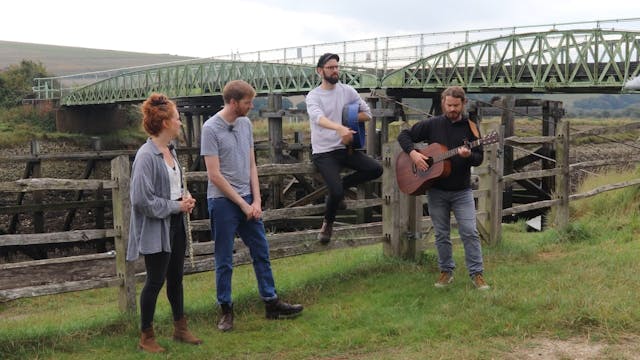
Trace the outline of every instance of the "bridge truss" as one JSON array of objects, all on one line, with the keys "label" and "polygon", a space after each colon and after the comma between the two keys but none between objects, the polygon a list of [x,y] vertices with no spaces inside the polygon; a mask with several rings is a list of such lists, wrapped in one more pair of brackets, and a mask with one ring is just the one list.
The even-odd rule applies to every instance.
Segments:
[{"label": "bridge truss", "polygon": [[419,89],[423,91],[438,91],[450,85],[460,85],[471,91],[506,92],[623,92],[624,83],[640,74],[640,32],[595,29],[587,30],[553,31],[512,35],[465,44],[421,59],[388,75],[381,80],[381,87],[386,88]]},{"label": "bridge truss", "polygon": [[[344,67],[341,71],[341,81],[361,90],[380,88],[403,93],[420,92],[437,92],[450,85],[461,85],[471,92],[573,92],[614,93],[635,92],[624,87],[625,83],[640,75],[640,31],[607,30],[597,28],[586,30],[555,30],[507,35],[466,43],[431,54],[390,72],[361,67]],[[152,92],[162,92],[173,98],[185,98],[219,96],[225,83],[234,79],[243,79],[255,87],[258,94],[279,93],[289,95],[303,94],[318,85],[320,81],[314,65],[252,61],[223,60],[211,58],[147,66],[129,70],[125,69],[95,73],[96,79],[77,78],[82,82],[66,88],[60,84],[66,77],[36,79],[35,91],[38,99],[60,99],[60,104],[69,106],[141,101]]]},{"label": "bridge truss", "polygon": [[[76,105],[112,103],[144,100],[151,92],[161,92],[172,98],[183,98],[221,95],[224,85],[229,81],[237,79],[245,80],[255,88],[258,94],[280,93],[295,94],[305,93],[319,85],[320,80],[314,68],[310,66],[256,62],[222,61],[212,60],[204,62],[171,64],[166,66],[124,73],[74,90],[61,99],[61,105]],[[353,69],[341,70],[341,81],[357,88],[376,88],[379,80],[375,75]]]}]

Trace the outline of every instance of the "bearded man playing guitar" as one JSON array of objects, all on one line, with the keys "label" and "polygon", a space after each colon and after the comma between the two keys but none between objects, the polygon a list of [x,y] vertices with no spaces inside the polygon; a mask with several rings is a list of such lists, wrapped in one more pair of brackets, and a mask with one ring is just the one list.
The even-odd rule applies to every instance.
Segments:
[{"label": "bearded man playing guitar", "polygon": [[455,266],[450,235],[450,213],[453,212],[457,220],[459,233],[465,250],[465,263],[472,282],[477,289],[484,290],[490,289],[483,277],[483,260],[480,240],[476,225],[476,210],[471,185],[471,167],[480,165],[483,160],[483,151],[481,146],[472,148],[464,145],[480,138],[476,125],[462,113],[467,102],[464,90],[458,86],[453,86],[444,90],[441,95],[441,105],[443,114],[419,122],[399,134],[398,141],[404,152],[408,154],[416,170],[423,172],[428,171],[430,164],[434,167],[433,160],[414,148],[414,143],[423,142],[430,144],[438,144],[449,149],[457,149],[457,155],[450,157],[450,173],[432,181],[427,191],[429,212],[435,231],[435,243],[438,254],[438,264],[440,271],[440,276],[434,285],[439,288],[445,287],[453,282],[453,273]]}]

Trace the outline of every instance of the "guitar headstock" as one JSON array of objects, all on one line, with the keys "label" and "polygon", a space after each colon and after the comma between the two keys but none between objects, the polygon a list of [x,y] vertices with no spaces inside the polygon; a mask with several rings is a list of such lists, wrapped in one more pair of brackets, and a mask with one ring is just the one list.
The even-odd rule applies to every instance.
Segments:
[{"label": "guitar headstock", "polygon": [[496,143],[499,141],[498,133],[495,131],[491,131],[491,132],[481,139],[480,140],[480,141],[482,145],[486,145]]}]

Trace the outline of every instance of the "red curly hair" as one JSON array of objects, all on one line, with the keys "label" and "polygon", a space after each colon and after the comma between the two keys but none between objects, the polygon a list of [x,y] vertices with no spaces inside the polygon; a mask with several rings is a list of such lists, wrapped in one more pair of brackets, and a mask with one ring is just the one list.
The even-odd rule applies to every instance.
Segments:
[{"label": "red curly hair", "polygon": [[170,121],[177,109],[176,104],[165,95],[160,93],[152,93],[143,103],[141,108],[143,114],[142,125],[147,133],[152,136],[156,136],[160,133],[164,126],[164,121]]}]

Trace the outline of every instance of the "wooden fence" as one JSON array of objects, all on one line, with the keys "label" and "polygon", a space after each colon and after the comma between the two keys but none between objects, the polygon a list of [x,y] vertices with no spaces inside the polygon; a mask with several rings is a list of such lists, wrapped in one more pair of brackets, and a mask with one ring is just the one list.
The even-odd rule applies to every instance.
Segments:
[{"label": "wooden fence", "polygon": [[[0,183],[0,193],[23,193],[45,191],[110,191],[113,211],[113,228],[93,229],[46,233],[0,235],[0,246],[26,246],[51,243],[87,242],[112,237],[115,241],[115,250],[103,253],[14,263],[0,264],[0,282],[26,272],[33,274],[31,284],[0,288],[0,301],[95,288],[119,286],[120,290],[120,306],[123,311],[136,311],[135,283],[145,276],[143,262],[125,262],[125,255],[129,224],[130,206],[129,197],[130,163],[129,155],[115,157],[111,162],[111,180],[33,178]],[[585,198],[607,191],[640,184],[640,179],[604,186],[582,194],[570,194],[569,179],[572,170],[604,165],[602,161],[589,162],[570,165],[568,161],[569,139],[569,122],[562,122],[556,136],[523,138],[510,137],[497,144],[485,146],[485,161],[483,166],[473,170],[479,179],[479,185],[474,194],[478,201],[478,223],[483,240],[492,244],[500,241],[502,216],[540,208],[555,207],[553,223],[560,227],[567,226],[569,201]],[[384,168],[380,196],[371,196],[370,192],[359,191],[360,198],[347,201],[348,209],[363,213],[381,207],[382,221],[335,227],[335,240],[328,245],[321,245],[316,239],[319,225],[313,230],[267,234],[272,258],[290,256],[351,246],[358,246],[382,242],[384,254],[414,260],[426,245],[426,239],[431,232],[430,218],[423,216],[424,196],[407,196],[398,190],[395,178],[395,160],[400,147],[392,140],[382,147],[382,163]],[[507,175],[503,177],[501,155],[504,144],[531,144],[545,142],[554,143],[557,155],[555,168]],[[556,191],[553,199],[545,201],[502,209],[502,190],[506,182],[527,178],[552,177],[556,178]],[[195,261],[193,267],[188,260],[185,264],[185,274],[214,270],[213,242],[206,241],[194,243]],[[259,166],[260,178],[298,174],[312,174],[316,171],[311,163],[305,162],[293,164],[268,164]],[[324,204],[264,210],[264,221],[294,218],[324,213]],[[240,240],[235,245],[234,264],[245,264],[251,261],[249,253]],[[206,172],[186,172],[188,183],[206,182]],[[192,231],[209,231],[209,219],[192,221]],[[406,122],[390,123],[388,139],[394,139]],[[56,282],[51,274],[72,272],[71,278]],[[615,132],[621,129],[606,129],[576,134],[572,136],[589,136],[601,131]],[[484,128],[486,134],[490,128]]]}]

